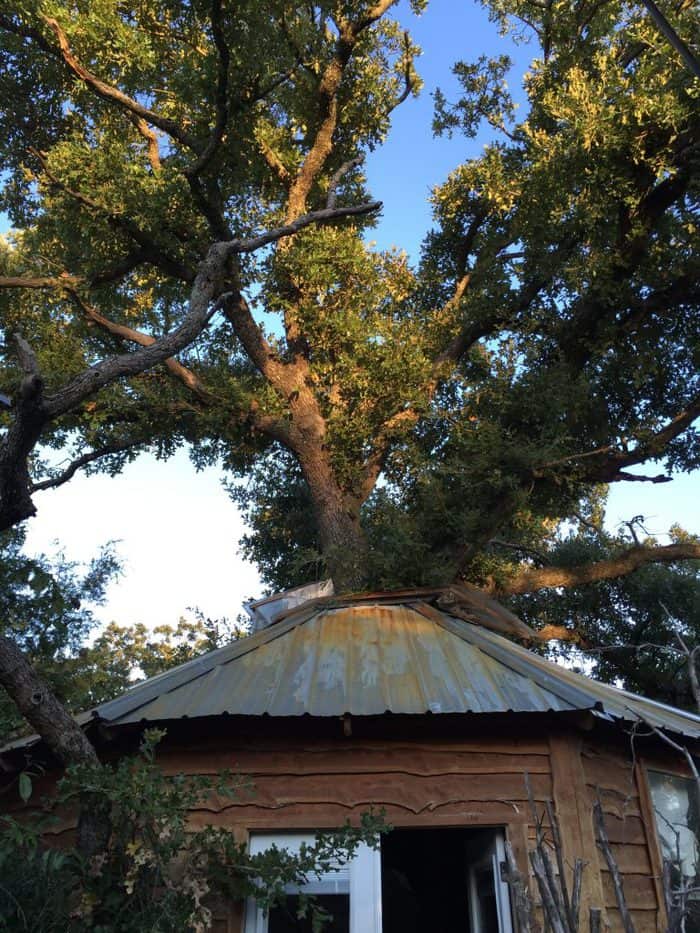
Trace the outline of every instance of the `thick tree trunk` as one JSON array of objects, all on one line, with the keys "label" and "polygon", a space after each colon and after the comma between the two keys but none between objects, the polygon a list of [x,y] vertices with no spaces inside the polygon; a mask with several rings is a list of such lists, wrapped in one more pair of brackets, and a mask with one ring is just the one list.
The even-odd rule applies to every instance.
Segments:
[{"label": "thick tree trunk", "polygon": [[[0,682],[23,716],[44,740],[51,750],[64,765],[100,765],[99,759],[94,748],[80,727],[28,661],[15,643],[7,637],[0,635]],[[110,833],[109,815],[104,801],[86,794],[82,801],[78,832],[78,849],[84,856],[89,857],[101,851],[107,844]]]},{"label": "thick tree trunk", "polygon": [[310,445],[297,456],[309,488],[319,533],[321,551],[337,593],[357,592],[366,589],[368,581],[368,546],[360,521],[360,502],[339,487],[325,452]]}]

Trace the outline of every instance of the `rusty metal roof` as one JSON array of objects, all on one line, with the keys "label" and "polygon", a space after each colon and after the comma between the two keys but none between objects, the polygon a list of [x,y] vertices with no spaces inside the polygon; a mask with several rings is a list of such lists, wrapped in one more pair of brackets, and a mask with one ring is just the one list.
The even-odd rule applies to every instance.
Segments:
[{"label": "rusty metal roof", "polygon": [[[453,617],[423,599],[403,594],[393,602],[387,595],[378,600],[345,600],[333,606],[309,604],[304,611],[296,610],[252,636],[237,641],[135,686],[123,695],[78,717],[83,723],[94,717],[112,724],[148,722],[221,715],[320,716],[445,713],[531,713],[591,710],[602,718],[641,722],[697,738],[700,734],[700,717],[598,682],[549,661],[484,626]],[[34,736],[6,746],[4,751],[37,741]]]},{"label": "rusty metal roof", "polygon": [[360,605],[319,611],[303,622],[282,621],[223,650],[219,658],[203,657],[206,673],[188,665],[165,675],[157,692],[152,681],[97,709],[100,717],[119,722],[219,715],[225,712],[238,715],[311,716],[376,715],[388,712],[407,714],[562,710],[575,708],[552,691],[509,669],[464,637],[473,626],[458,622],[466,630],[456,634],[406,605]]},{"label": "rusty metal roof", "polygon": [[259,632],[150,680],[93,711],[104,720],[119,723],[201,717],[227,713],[235,715],[316,716],[441,713],[483,713],[565,711],[591,709],[609,717],[634,720],[700,737],[700,718],[598,682],[549,661],[489,629],[451,617],[420,600],[395,604],[362,602],[288,617]]}]

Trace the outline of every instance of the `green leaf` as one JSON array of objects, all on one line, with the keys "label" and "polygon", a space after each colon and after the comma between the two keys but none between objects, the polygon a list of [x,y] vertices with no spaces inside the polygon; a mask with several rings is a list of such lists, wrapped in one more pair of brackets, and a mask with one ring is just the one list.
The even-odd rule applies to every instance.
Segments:
[{"label": "green leaf", "polygon": [[27,772],[20,772],[18,783],[19,794],[23,802],[27,802],[31,798],[33,787],[31,778]]}]

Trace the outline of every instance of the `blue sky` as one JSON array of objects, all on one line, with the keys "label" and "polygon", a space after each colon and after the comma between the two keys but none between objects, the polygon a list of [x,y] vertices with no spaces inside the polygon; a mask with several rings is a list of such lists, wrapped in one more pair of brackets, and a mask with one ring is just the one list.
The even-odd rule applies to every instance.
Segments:
[{"label": "blue sky", "polygon": [[[195,474],[183,451],[166,464],[145,456],[114,480],[104,476],[78,477],[65,487],[37,495],[38,517],[29,522],[28,549],[50,550],[53,539],[60,539],[69,558],[89,559],[104,540],[117,539],[125,565],[125,577],[111,589],[107,605],[98,612],[101,619],[152,624],[175,622],[188,606],[199,605],[209,616],[237,616],[243,599],[261,593],[255,569],[238,558],[235,551],[243,529],[240,517],[221,486],[217,469]],[[460,162],[479,153],[487,135],[475,140],[432,138],[432,92],[439,85],[449,97],[457,92],[450,68],[455,60],[510,53],[516,61],[512,85],[526,69],[533,49],[501,40],[480,5],[454,0],[433,0],[422,18],[416,19],[402,3],[398,15],[425,51],[416,65],[426,84],[419,100],[410,99],[395,113],[389,143],[368,158],[366,169],[372,193],[384,202],[383,216],[373,236],[379,247],[400,246],[416,259],[422,238],[430,226],[429,192]],[[690,531],[700,532],[700,500],[697,477],[682,477],[667,485],[618,484],[611,496],[608,513],[611,526],[640,513],[648,517],[647,528],[665,541],[664,533],[678,520]]]}]

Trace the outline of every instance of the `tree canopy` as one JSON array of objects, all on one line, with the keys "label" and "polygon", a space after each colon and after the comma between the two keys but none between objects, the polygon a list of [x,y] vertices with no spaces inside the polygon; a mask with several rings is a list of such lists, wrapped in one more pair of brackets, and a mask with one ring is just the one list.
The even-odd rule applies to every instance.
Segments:
[{"label": "tree canopy", "polygon": [[[393,110],[420,89],[416,46],[394,17],[393,0],[328,2],[311,5],[207,2],[71,3],[25,0],[11,12],[1,12],[3,204],[15,228],[1,250],[0,301],[5,338],[0,390],[14,397],[0,459],[0,501],[7,524],[32,514],[31,493],[40,484],[59,484],[84,465],[115,471],[144,448],[163,456],[188,443],[197,464],[223,461],[251,525],[244,547],[278,588],[330,573],[338,590],[443,582],[456,578],[520,600],[535,613],[536,593],[595,586],[627,617],[620,581],[641,569],[699,559],[700,543],[679,532],[671,544],[604,534],[596,517],[602,487],[615,482],[665,482],[670,472],[698,467],[698,221],[699,84],[638,3],[489,0],[487,10],[506,32],[517,27],[530,41],[532,64],[524,78],[525,112],[519,117],[507,88],[508,57],[456,63],[460,99],[437,95],[434,132],[472,137],[485,122],[494,134],[481,155],[461,163],[432,195],[433,225],[415,262],[399,249],[379,251],[367,241],[379,207],[363,176],[362,158],[385,140]],[[62,473],[44,471],[34,452],[37,442],[72,452],[74,465]],[[667,14],[686,41],[697,34],[697,8],[683,1]],[[583,588],[578,615],[601,613]]]}]

